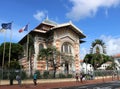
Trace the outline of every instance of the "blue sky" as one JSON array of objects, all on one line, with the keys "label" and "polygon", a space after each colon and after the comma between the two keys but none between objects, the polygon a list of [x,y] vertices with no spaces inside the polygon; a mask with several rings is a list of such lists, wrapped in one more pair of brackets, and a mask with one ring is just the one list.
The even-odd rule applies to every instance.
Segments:
[{"label": "blue sky", "polygon": [[[21,33],[18,32],[18,30],[24,26],[28,23],[29,23],[29,31],[32,30],[48,16],[49,19],[54,21],[60,24],[61,23],[65,23],[70,21],[79,28],[81,29],[86,36],[86,38],[84,39],[86,42],[82,44],[81,44],[80,48],[81,48],[80,54],[81,58],[82,59],[86,53],[88,53],[91,46],[91,43],[96,39],[100,39],[104,41],[106,45],[106,50],[108,55],[114,55],[120,53],[120,46],[119,48],[120,42],[120,0],[0,0],[1,5],[0,6],[0,24],[9,22],[13,21],[12,27],[12,37],[11,41],[14,42],[18,42],[27,32],[25,31]],[[10,41],[10,37],[11,31],[7,29],[6,34],[6,39],[4,33],[0,33],[0,44],[6,40],[6,41]]]}]

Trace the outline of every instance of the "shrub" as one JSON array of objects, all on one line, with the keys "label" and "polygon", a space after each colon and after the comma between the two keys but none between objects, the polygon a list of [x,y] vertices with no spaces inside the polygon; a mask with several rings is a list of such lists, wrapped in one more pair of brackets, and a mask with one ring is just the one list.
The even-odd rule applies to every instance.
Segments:
[{"label": "shrub", "polygon": [[66,76],[62,73],[60,73],[59,76],[59,78],[66,78]]},{"label": "shrub", "polygon": [[27,77],[27,75],[25,71],[21,71],[21,79],[26,79]]},{"label": "shrub", "polygon": [[72,74],[68,74],[67,77],[68,78],[72,78],[73,77]]},{"label": "shrub", "polygon": [[44,71],[43,76],[46,80],[49,76],[49,71]]},{"label": "shrub", "polygon": [[37,75],[37,79],[43,78],[41,76],[41,74],[39,70],[38,70],[35,71]]}]

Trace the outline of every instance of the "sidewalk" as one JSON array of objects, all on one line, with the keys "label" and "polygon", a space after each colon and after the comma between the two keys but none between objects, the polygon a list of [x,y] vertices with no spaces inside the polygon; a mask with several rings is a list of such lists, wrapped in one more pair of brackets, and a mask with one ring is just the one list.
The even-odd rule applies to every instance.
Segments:
[{"label": "sidewalk", "polygon": [[[99,78],[101,79],[90,80],[86,80],[82,82],[84,83],[78,82],[77,83],[75,79],[53,79],[55,80],[51,79],[45,80],[40,80],[38,81],[38,85],[36,86],[33,85],[33,81],[31,80],[27,80],[23,81],[21,86],[20,86],[16,84],[12,85],[13,86],[7,85],[0,85],[0,89],[28,89],[26,88],[35,89],[50,89],[63,87],[78,86],[88,84],[93,84],[107,82],[113,81],[112,78]],[[115,79],[114,80],[114,81],[118,79],[117,78]]]}]

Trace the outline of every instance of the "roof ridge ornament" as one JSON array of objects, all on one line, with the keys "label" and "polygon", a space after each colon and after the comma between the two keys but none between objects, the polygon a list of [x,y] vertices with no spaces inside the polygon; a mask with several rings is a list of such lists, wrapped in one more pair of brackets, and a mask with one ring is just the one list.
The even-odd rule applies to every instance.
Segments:
[{"label": "roof ridge ornament", "polygon": [[72,21],[70,19],[69,23],[72,24]]},{"label": "roof ridge ornament", "polygon": [[48,20],[48,14],[46,17],[46,20]]},{"label": "roof ridge ornament", "polygon": [[57,23],[49,19],[47,15],[45,19],[45,21],[44,19],[42,23],[47,24],[54,26],[58,25],[57,24]]}]

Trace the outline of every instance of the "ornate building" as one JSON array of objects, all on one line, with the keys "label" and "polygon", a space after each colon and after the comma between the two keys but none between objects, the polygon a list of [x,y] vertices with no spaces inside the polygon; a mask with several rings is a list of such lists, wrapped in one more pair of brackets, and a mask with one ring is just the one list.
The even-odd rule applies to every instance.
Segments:
[{"label": "ornate building", "polygon": [[[79,72],[80,70],[80,44],[84,41],[80,40],[86,37],[80,29],[78,28],[71,22],[60,24],[58,24],[54,22],[47,19],[46,19],[36,27],[31,32],[30,30],[29,34],[32,35],[34,42],[33,40],[34,48],[34,54],[31,59],[33,60],[30,62],[26,60],[27,47],[26,45],[27,43],[26,38],[27,40],[27,35],[18,42],[22,45],[23,45],[24,49],[24,55],[25,56],[21,57],[20,61],[24,67],[25,69],[29,69],[30,71],[30,63],[32,66],[31,68],[34,70],[39,70],[41,71],[46,70],[46,62],[42,60],[40,61],[37,60],[37,56],[39,52],[42,48],[46,48],[50,46],[55,46],[60,52],[68,54],[74,57],[74,62],[72,62],[69,66],[68,64],[69,70],[70,71]],[[65,69],[65,65],[62,66],[57,69],[60,71],[64,71]],[[61,56],[60,59],[58,60],[61,60]]]}]

